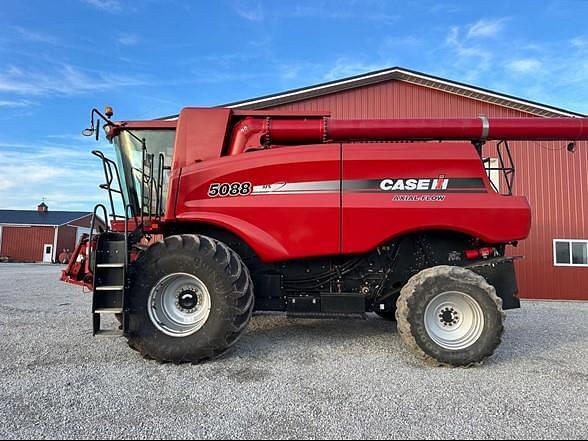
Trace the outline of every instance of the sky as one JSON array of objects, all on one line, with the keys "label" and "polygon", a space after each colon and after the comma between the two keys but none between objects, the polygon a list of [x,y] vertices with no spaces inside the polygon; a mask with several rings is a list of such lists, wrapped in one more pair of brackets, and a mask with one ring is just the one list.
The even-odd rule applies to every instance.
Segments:
[{"label": "sky", "polygon": [[114,106],[115,119],[148,119],[177,113],[184,106],[211,106],[328,81],[389,67],[398,66],[588,114],[588,0],[494,2],[357,0],[211,0],[106,0],[16,1],[0,0],[0,209],[34,209],[43,197],[50,210],[90,210],[97,202],[106,202],[106,194],[97,187],[103,180],[100,161],[89,153],[98,147],[112,156],[112,147],[79,135],[88,124],[91,107]]}]

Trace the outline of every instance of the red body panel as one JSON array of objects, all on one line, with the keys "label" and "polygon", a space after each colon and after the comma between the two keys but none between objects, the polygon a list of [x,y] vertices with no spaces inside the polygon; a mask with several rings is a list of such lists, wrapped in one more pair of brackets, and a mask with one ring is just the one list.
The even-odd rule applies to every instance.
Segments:
[{"label": "red body panel", "polygon": [[[338,254],[340,249],[340,197],[338,188],[331,192],[312,191],[283,193],[279,191],[283,183],[295,183],[321,181],[340,183],[340,144],[324,144],[316,146],[294,147],[255,152],[234,156],[228,156],[192,165],[182,170],[176,209],[177,220],[203,222],[223,227],[235,233],[247,242],[264,261],[271,261],[325,255]],[[273,185],[276,191],[235,197],[208,197],[208,191],[212,183],[230,183],[249,182],[254,186]]]},{"label": "red body panel", "polygon": [[[364,143],[360,144],[330,144],[284,147],[219,158],[192,165],[182,170],[175,213],[179,222],[195,221],[216,225],[230,230],[246,241],[265,262],[327,255],[364,253],[393,238],[414,231],[429,229],[441,229],[462,232],[491,243],[502,243],[526,238],[530,225],[530,210],[525,198],[501,196],[492,190],[475,149],[468,143],[433,144],[429,143]],[[443,195],[443,199],[432,202],[394,200],[395,193],[381,191],[378,183],[385,179],[419,178],[433,180],[441,175],[458,179],[477,178],[481,186],[477,189],[451,190]],[[209,197],[208,192],[213,184],[251,182],[253,193],[245,196]],[[437,192],[409,191],[402,194],[440,194]],[[369,185],[357,191],[345,187],[361,185]]]},{"label": "red body panel", "polygon": [[188,108],[183,109],[178,120],[172,169],[178,169],[197,162],[221,157],[224,140],[227,135],[229,119],[231,115],[230,109],[218,108],[209,109],[197,108]]},{"label": "red body panel", "polygon": [[[343,234],[342,253],[366,253],[391,238],[413,231],[424,230],[450,230],[465,233],[489,243],[501,243],[524,239],[530,230],[530,209],[525,197],[502,196],[493,190],[475,150],[471,145],[465,143],[419,144],[399,144],[378,143],[374,144],[343,144],[343,180],[397,178],[437,178],[440,174],[450,178],[482,177],[483,189],[475,190],[464,189],[442,195],[443,200],[424,201],[420,200],[394,200],[395,195],[388,192],[373,192],[367,193],[344,191],[342,197]],[[434,193],[418,192],[418,196],[436,195]]]}]

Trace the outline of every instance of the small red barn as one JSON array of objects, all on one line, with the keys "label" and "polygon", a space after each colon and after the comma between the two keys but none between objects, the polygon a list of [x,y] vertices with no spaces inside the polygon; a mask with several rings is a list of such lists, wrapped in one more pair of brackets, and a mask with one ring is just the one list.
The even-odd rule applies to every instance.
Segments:
[{"label": "small red barn", "polygon": [[56,262],[60,254],[65,250],[73,251],[79,237],[85,233],[89,233],[92,213],[88,212],[50,211],[45,203],[41,203],[36,210],[0,210],[0,257],[13,261],[24,262],[42,262],[49,263]]}]

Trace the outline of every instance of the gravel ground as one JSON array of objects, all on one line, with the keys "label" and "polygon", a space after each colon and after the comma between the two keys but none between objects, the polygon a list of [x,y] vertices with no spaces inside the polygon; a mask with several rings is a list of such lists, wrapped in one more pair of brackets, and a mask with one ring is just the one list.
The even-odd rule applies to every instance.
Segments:
[{"label": "gravel ground", "polygon": [[509,312],[504,342],[494,356],[482,367],[467,369],[445,369],[424,367],[405,351],[393,325],[375,317],[365,320],[289,320],[283,316],[257,316],[235,348],[222,359],[200,365],[163,365],[142,359],[119,338],[91,338],[90,296],[57,280],[60,267],[22,264],[0,264],[0,438],[10,438],[269,438],[461,438],[588,439],[588,303],[524,302],[523,309]]}]

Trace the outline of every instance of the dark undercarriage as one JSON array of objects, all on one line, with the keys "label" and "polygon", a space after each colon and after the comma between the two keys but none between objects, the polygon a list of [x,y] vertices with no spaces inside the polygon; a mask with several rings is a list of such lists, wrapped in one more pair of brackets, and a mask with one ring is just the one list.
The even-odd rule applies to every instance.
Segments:
[{"label": "dark undercarriage", "polygon": [[440,265],[446,265],[466,267],[483,276],[496,289],[498,296],[502,298],[504,309],[520,308],[513,259],[504,256],[505,246],[497,247],[497,255],[485,259],[467,260],[465,250],[480,247],[479,241],[465,235],[443,231],[414,233],[392,241],[367,254],[322,257],[263,264],[246,244],[235,236],[223,230],[198,228],[198,233],[213,237],[227,244],[240,255],[250,270],[255,285],[255,309],[259,311],[284,311],[297,315],[362,314],[366,312],[393,313],[400,291],[410,278],[424,269]]}]

